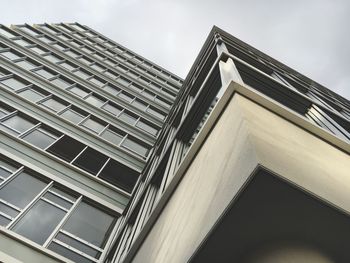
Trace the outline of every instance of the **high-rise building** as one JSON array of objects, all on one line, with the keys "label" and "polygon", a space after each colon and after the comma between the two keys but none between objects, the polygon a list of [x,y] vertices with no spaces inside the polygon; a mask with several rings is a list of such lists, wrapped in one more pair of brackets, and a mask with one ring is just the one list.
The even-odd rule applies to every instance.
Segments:
[{"label": "high-rise building", "polygon": [[185,80],[180,78],[84,25],[62,24],[20,25],[0,28],[0,173],[0,261],[7,262],[138,262],[142,263],[223,262],[283,262],[287,258],[296,262],[350,262],[350,254],[346,245],[350,243],[350,121],[350,102],[344,98],[216,27],[211,32]]}]

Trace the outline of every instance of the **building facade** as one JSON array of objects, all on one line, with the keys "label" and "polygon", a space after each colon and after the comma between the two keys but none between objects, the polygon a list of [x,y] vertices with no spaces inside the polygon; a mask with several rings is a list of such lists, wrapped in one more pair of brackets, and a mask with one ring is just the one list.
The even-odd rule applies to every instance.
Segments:
[{"label": "building facade", "polygon": [[0,28],[0,128],[1,142],[0,185],[0,260],[8,262],[118,262],[282,262],[287,258],[299,262],[350,262],[350,253],[346,248],[350,241],[350,158],[350,105],[349,101],[216,27],[211,32],[185,80],[180,78],[91,29],[78,23],[64,24],[20,25]]}]

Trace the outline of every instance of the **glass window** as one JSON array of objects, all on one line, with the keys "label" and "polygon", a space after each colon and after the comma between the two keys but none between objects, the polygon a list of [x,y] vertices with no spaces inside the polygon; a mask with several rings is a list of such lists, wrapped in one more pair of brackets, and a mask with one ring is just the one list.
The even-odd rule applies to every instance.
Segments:
[{"label": "glass window", "polygon": [[18,90],[23,88],[27,86],[29,84],[23,81],[21,81],[15,78],[10,78],[8,79],[2,80],[1,83],[2,83],[10,88],[14,90]]},{"label": "glass window", "polygon": [[23,61],[16,62],[16,64],[24,69],[29,70],[33,69],[38,66],[26,60],[21,60]]},{"label": "glass window", "polygon": [[115,219],[110,215],[90,205],[85,202],[81,202],[77,207],[69,218],[66,223],[63,227],[63,229],[89,242],[99,247],[103,247],[105,244],[114,224]]},{"label": "glass window", "polygon": [[31,50],[39,54],[39,55],[43,54],[47,52],[48,51],[37,46],[30,48]]},{"label": "glass window", "polygon": [[57,140],[58,137],[57,136],[52,134],[42,128],[38,128],[40,129],[36,129],[23,137],[24,140],[42,149],[44,149]]},{"label": "glass window", "polygon": [[101,107],[104,103],[104,101],[100,99],[93,95],[89,95],[91,96],[88,96],[85,100],[89,103],[97,107]]},{"label": "glass window", "polygon": [[118,94],[118,98],[119,97],[126,101],[130,103],[134,98],[134,97],[129,94],[122,91],[122,92]]},{"label": "glass window", "polygon": [[127,148],[137,153],[142,156],[147,156],[148,150],[148,148],[133,140],[128,137],[123,141],[122,146]]},{"label": "glass window", "polygon": [[104,70],[105,70],[105,68],[101,66],[98,65],[98,64],[94,64],[90,66],[92,68],[100,72]]},{"label": "glass window", "polygon": [[20,56],[15,53],[11,51],[7,51],[0,53],[0,56],[1,54],[4,58],[5,57],[10,60],[13,60],[21,58]]},{"label": "glass window", "polygon": [[88,95],[89,93],[86,91],[80,88],[75,86],[76,87],[72,87],[70,90],[71,92],[79,96],[80,97],[84,97]]},{"label": "glass window", "polygon": [[25,90],[18,93],[18,94],[23,97],[33,102],[39,101],[45,97],[45,95],[35,90],[31,89],[27,89]]},{"label": "glass window", "polygon": [[70,83],[60,78],[57,78],[53,80],[50,82],[57,86],[63,89],[64,89],[71,85],[73,83]]},{"label": "glass window", "polygon": [[66,47],[58,43],[54,43],[56,44],[52,44],[52,46],[61,51],[65,50],[66,48]]},{"label": "glass window", "polygon": [[63,233],[58,233],[56,237],[56,239],[61,241],[68,245],[77,249],[93,257],[98,259],[101,254],[102,253],[95,249],[94,249],[91,247],[82,243],[75,239]]},{"label": "glass window", "polygon": [[104,88],[103,86],[103,89],[113,95],[116,95],[120,90],[119,88],[112,86],[108,84],[108,86],[107,84]]},{"label": "glass window", "polygon": [[13,218],[17,216],[19,213],[19,211],[1,202],[0,203],[0,211]]},{"label": "glass window", "polygon": [[76,68],[76,66],[73,66],[73,65],[69,63],[64,62],[60,64],[58,64],[70,71]]},{"label": "glass window", "polygon": [[100,87],[104,85],[106,83],[96,78],[91,78],[90,81]]},{"label": "glass window", "polygon": [[17,233],[41,245],[43,245],[47,239],[62,219],[66,213],[66,212],[51,204],[46,202],[43,200],[39,200],[15,225],[12,230]]},{"label": "glass window", "polygon": [[140,121],[137,122],[136,126],[145,131],[153,135],[156,135],[158,131],[159,130],[155,128],[155,127],[148,124],[140,120]]},{"label": "glass window", "polygon": [[64,104],[53,98],[49,98],[51,99],[48,99],[42,102],[41,104],[45,106],[51,110],[55,111],[56,112],[60,111],[67,107],[67,104]]},{"label": "glass window", "polygon": [[21,133],[33,127],[36,123],[25,118],[19,115],[15,115],[5,120],[2,123],[11,128]]},{"label": "glass window", "polygon": [[32,176],[25,172],[22,172],[15,177],[15,178],[5,185],[0,189],[0,198],[22,209],[33,200],[35,196],[39,194],[45,187],[48,184]]},{"label": "glass window", "polygon": [[58,63],[56,62],[63,60],[58,57],[53,55],[48,55],[44,57],[44,58],[53,63]]},{"label": "glass window", "polygon": [[107,160],[107,157],[99,152],[89,147],[88,146],[82,153],[74,162],[73,164],[92,174],[97,174]]},{"label": "glass window", "polygon": [[76,74],[75,75],[84,79],[86,79],[92,75],[88,73],[85,73],[87,72],[80,70],[78,70],[72,73]]},{"label": "glass window", "polygon": [[85,117],[75,111],[71,109],[68,109],[62,113],[61,116],[66,119],[76,124],[80,122]]},{"label": "glass window", "polygon": [[0,34],[5,36],[9,38],[15,37],[15,35],[11,33],[7,30],[3,28],[0,28]]},{"label": "glass window", "polygon": [[102,108],[116,116],[120,113],[122,109],[109,103],[108,103],[106,104],[102,107]]},{"label": "glass window", "polygon": [[57,188],[57,186],[54,186],[50,188],[50,192],[53,192],[59,195],[64,197],[73,202],[77,199],[75,195],[67,192],[66,190],[64,191],[60,189],[62,188]]},{"label": "glass window", "polygon": [[85,120],[81,125],[98,134],[104,129],[106,125],[104,125],[98,122],[93,119],[89,118],[90,119]]},{"label": "glass window", "polygon": [[124,85],[128,86],[126,85],[130,84],[130,80],[129,82],[127,79],[120,77],[117,79],[116,80],[117,82],[123,85]]},{"label": "glass window", "polygon": [[131,104],[138,108],[139,109],[143,111],[147,108],[147,104],[146,104],[143,102],[137,99],[135,99]]},{"label": "glass window", "polygon": [[12,221],[10,219],[5,217],[1,215],[0,216],[0,225],[2,226],[6,226]]},{"label": "glass window", "polygon": [[38,35],[38,32],[34,30],[31,28],[24,26],[25,27],[20,27],[20,31],[21,30],[27,33],[27,34],[34,35],[32,36]]},{"label": "glass window", "polygon": [[7,161],[6,161],[0,157],[0,176],[3,178],[7,178],[14,172],[19,168],[19,165],[17,165],[10,163]]},{"label": "glass window", "polygon": [[65,135],[48,148],[47,151],[63,159],[68,162],[71,162],[85,147],[85,145]]},{"label": "glass window", "polygon": [[131,192],[135,185],[138,179],[139,175],[139,173],[120,163],[113,160],[110,160],[100,173],[99,177],[116,186],[126,191]]},{"label": "glass window", "polygon": [[119,117],[120,119],[130,124],[130,125],[134,125],[137,119],[137,116],[129,114],[130,113],[126,113],[125,111],[123,112],[119,115]]},{"label": "glass window", "polygon": [[48,79],[53,77],[57,74],[54,74],[44,69],[40,69],[35,71],[34,72],[44,78]]},{"label": "glass window", "polygon": [[70,209],[73,204],[70,202],[50,192],[46,192],[43,197],[43,198],[47,199],[52,202],[64,208],[69,209]]},{"label": "glass window", "polygon": [[147,110],[147,112],[148,112],[158,118],[162,120],[165,119],[165,114],[162,113],[155,109],[151,107],[150,106]]},{"label": "glass window", "polygon": [[57,243],[53,242],[49,245],[49,247],[48,248],[53,251],[67,258],[68,258],[74,262],[85,263],[95,263],[95,261],[90,260],[75,252]]},{"label": "glass window", "polygon": [[106,129],[101,136],[103,138],[112,143],[116,145],[120,145],[119,144],[122,140],[124,136],[112,131],[113,130],[107,129]]}]

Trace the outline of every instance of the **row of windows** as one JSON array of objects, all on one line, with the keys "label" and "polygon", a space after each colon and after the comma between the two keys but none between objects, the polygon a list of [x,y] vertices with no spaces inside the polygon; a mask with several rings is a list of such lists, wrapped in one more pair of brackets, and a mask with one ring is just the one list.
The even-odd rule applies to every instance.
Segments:
[{"label": "row of windows", "polygon": [[[21,60],[15,60],[14,63],[23,68],[29,70],[46,79],[53,84],[74,94],[94,106],[114,115],[116,117],[122,121],[130,125],[153,135],[156,135],[159,129],[157,126],[144,119],[111,101],[106,99],[75,83],[53,72],[53,71],[41,66],[32,60],[22,58]],[[158,118],[165,118],[164,113],[159,112],[157,109],[146,105],[141,101],[135,98],[131,98],[125,95],[127,94],[119,91],[118,95],[124,99],[129,98],[131,104],[138,108],[147,112]],[[2,83],[14,90],[21,89],[30,84],[27,81],[22,81],[17,77],[11,78],[2,81]],[[105,86],[104,88],[110,92],[112,92],[112,86]],[[6,74],[4,71],[2,75]]]},{"label": "row of windows", "polygon": [[[125,148],[141,156],[146,157],[149,151],[150,146],[146,145],[127,133],[122,131],[114,126],[103,121],[99,118],[84,111],[67,102],[56,97],[35,86],[26,86],[14,91],[15,93],[24,98],[54,112],[59,116],[77,125],[85,128],[89,131],[105,139],[114,145]],[[151,133],[155,133],[158,131],[145,123],[139,121],[136,125],[143,129],[147,129]],[[12,88],[15,83],[18,87],[17,79],[6,79],[0,82],[6,85],[11,85]]]},{"label": "row of windows", "polygon": [[[71,24],[68,26],[59,24],[55,26],[64,31],[75,35],[79,38],[89,37],[94,42],[88,42],[92,45],[98,49],[107,52],[111,48],[114,52],[110,53],[111,56],[115,56],[118,53],[122,55],[126,60],[133,60],[142,67],[137,67],[149,74],[150,76],[160,78],[148,70],[148,73],[146,69],[151,69],[157,71],[157,74],[162,75],[161,81],[166,83],[166,78],[176,82],[181,83],[181,80],[176,77],[153,65],[149,63],[141,58],[113,43],[101,35],[85,28],[83,31],[81,26],[76,24]],[[53,34],[57,33],[53,29],[46,25],[40,25],[46,30]]]},{"label": "row of windows", "polygon": [[[0,103],[0,129],[37,147],[60,158],[61,159],[99,178],[125,190],[130,192],[135,184],[138,177],[138,173],[88,146],[64,134],[59,132],[44,124],[18,111],[3,103]],[[133,141],[126,138],[124,147],[137,148],[138,146]],[[106,129],[104,137],[112,136],[110,130]],[[95,128],[93,122],[89,121],[84,125]]]},{"label": "row of windows", "polygon": [[76,262],[97,262],[102,253],[106,243],[117,220],[117,215],[104,209],[97,208],[91,201],[77,193],[70,190],[36,173],[20,164],[8,159],[0,155],[0,225],[9,229],[36,243],[45,247]]},{"label": "row of windows", "polygon": [[[107,76],[107,77],[112,78],[121,85],[136,92],[142,96],[148,99],[157,103],[166,108],[170,108],[171,102],[168,101],[145,88],[117,74],[103,66],[93,61],[88,58],[83,56],[79,56],[78,60],[87,64],[91,67]],[[54,55],[47,50],[35,44],[29,40],[21,36],[18,36],[12,39],[15,43],[29,48],[51,62],[56,63],[67,70],[76,72],[77,77],[83,77],[87,71],[83,72],[78,70],[79,66],[71,62],[68,62],[62,58]],[[93,77],[93,73],[89,73],[91,78],[90,82],[98,86],[106,85],[107,87],[112,86],[119,90],[120,89],[109,83],[103,80]],[[18,52],[13,52],[6,53],[2,55],[7,57],[9,59],[17,59],[25,56],[24,55],[18,56]],[[153,88],[157,87],[142,78],[140,80],[144,85],[148,85]],[[53,46],[60,49],[65,48],[56,42],[57,43],[52,43]],[[116,67],[131,74],[128,69],[119,65]],[[66,49],[67,55],[78,54],[75,52],[73,52],[68,49]]]},{"label": "row of windows", "polygon": [[[94,61],[90,58],[93,57],[113,67],[121,73],[128,74],[133,77],[137,76],[138,80],[142,82],[142,84],[169,96],[174,99],[175,95],[154,82],[150,81],[147,79],[138,75],[135,71],[129,70],[125,73],[122,69],[126,67],[124,67],[118,63],[117,63],[112,59],[107,58],[107,57],[98,51],[96,51],[88,47],[83,43],[77,40],[73,40],[70,36],[63,33],[57,33],[56,35],[57,39],[62,40],[60,41],[68,42],[78,48],[79,51],[71,49],[61,42],[61,44],[54,39],[50,37],[31,33],[38,39],[42,41],[46,44],[49,44],[73,58],[75,58],[86,64],[91,65]],[[81,54],[80,50],[88,53],[93,55],[89,58]],[[102,68],[106,68],[100,64],[99,67]],[[24,27],[28,30],[25,31],[31,30],[35,30]]]}]

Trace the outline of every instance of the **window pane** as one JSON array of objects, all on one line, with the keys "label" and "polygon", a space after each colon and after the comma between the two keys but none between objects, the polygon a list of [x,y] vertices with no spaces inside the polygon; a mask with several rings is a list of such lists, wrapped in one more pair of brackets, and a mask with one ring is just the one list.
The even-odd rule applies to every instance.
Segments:
[{"label": "window pane", "polygon": [[94,120],[89,118],[90,119],[88,119],[81,124],[82,126],[86,127],[96,133],[100,133],[105,127],[106,126]]},{"label": "window pane", "polygon": [[93,149],[88,147],[88,148],[84,150],[84,152],[72,163],[75,165],[90,173],[94,174],[94,175],[98,173],[107,160],[106,156]]},{"label": "window pane", "polygon": [[104,101],[98,98],[93,95],[91,95],[85,99],[87,102],[97,107],[101,107],[104,103]]},{"label": "window pane", "polygon": [[130,124],[130,125],[134,125],[137,119],[136,116],[132,116],[129,114],[125,112],[124,112],[120,114],[119,118],[124,121]]},{"label": "window pane", "polygon": [[36,65],[33,65],[35,64],[29,62],[25,60],[17,62],[16,63],[16,64],[23,68],[27,70],[30,70],[36,67]]},{"label": "window pane", "polygon": [[73,261],[73,262],[86,263],[96,263],[76,253],[71,250],[60,245],[56,243],[52,242],[49,246],[48,248],[53,251]]},{"label": "window pane", "polygon": [[1,34],[9,38],[14,37],[15,37],[15,35],[6,30],[2,28],[0,28],[0,34]]},{"label": "window pane", "polygon": [[90,75],[91,77],[91,75],[87,73],[80,70],[73,72],[75,75],[84,79],[88,78]]},{"label": "window pane", "polygon": [[47,51],[39,47],[34,47],[30,48],[31,50],[39,54],[43,54],[47,52]]},{"label": "window pane", "polygon": [[162,113],[150,107],[150,108],[147,109],[147,113],[148,112],[158,118],[163,120],[165,117],[166,116]]},{"label": "window pane", "polygon": [[145,131],[151,134],[156,135],[158,131],[157,129],[145,123],[140,120],[136,125],[136,126]]},{"label": "window pane", "polygon": [[22,58],[20,56],[10,51],[8,51],[0,53],[0,55],[1,55],[11,60]]},{"label": "window pane", "polygon": [[120,109],[115,106],[112,105],[108,103],[106,104],[102,107],[102,108],[111,113],[115,115],[118,115],[121,111],[121,109]]},{"label": "window pane", "polygon": [[48,55],[44,57],[46,59],[51,62],[55,63],[59,61],[61,61],[61,59],[55,56],[51,55]]},{"label": "window pane", "polygon": [[20,132],[21,133],[27,130],[35,125],[36,123],[30,121],[18,115],[16,115],[2,122],[7,126],[10,127]]},{"label": "window pane", "polygon": [[69,70],[70,71],[76,68],[77,67],[75,67],[72,65],[65,62],[63,63],[60,64],[60,65],[65,68]]},{"label": "window pane", "polygon": [[147,104],[146,104],[139,100],[134,100],[131,104],[138,108],[139,109],[143,111],[147,108]]},{"label": "window pane", "polygon": [[74,87],[70,89],[71,92],[81,97],[84,97],[88,95],[88,92],[85,91],[77,87]]},{"label": "window pane", "polygon": [[40,199],[20,220],[13,228],[12,230],[17,233],[22,235],[27,238],[37,243],[42,245],[50,235],[55,228],[64,216],[66,212]]},{"label": "window pane", "polygon": [[4,178],[5,178],[9,177],[12,173],[12,172],[2,167],[0,167],[0,176]]},{"label": "window pane", "polygon": [[128,138],[126,138],[123,142],[122,146],[123,146],[134,151],[135,152],[143,156],[147,156],[148,150],[145,146],[143,146],[136,142]]},{"label": "window pane", "polygon": [[75,111],[71,109],[69,109],[65,111],[60,115],[64,118],[76,124],[80,122],[80,121],[85,117],[81,115]]},{"label": "window pane", "polygon": [[126,93],[122,92],[118,94],[118,98],[119,97],[126,101],[130,103],[130,102],[135,98]]},{"label": "window pane", "polygon": [[114,218],[110,215],[84,202],[81,202],[74,211],[66,223],[63,227],[63,229],[81,238],[86,241],[95,245],[99,247],[103,247],[109,235],[114,223]]},{"label": "window pane", "polygon": [[117,88],[109,85],[106,85],[103,89],[112,94],[113,95],[115,95],[121,90]]},{"label": "window pane", "polygon": [[5,216],[0,215],[0,225],[3,226],[7,226],[10,222],[11,220],[7,218],[3,217]]},{"label": "window pane", "polygon": [[62,233],[58,233],[56,237],[56,239],[57,239],[72,247],[73,247],[91,256],[98,259],[101,254],[102,253],[88,246],[69,236]]},{"label": "window pane", "polygon": [[108,129],[106,130],[105,130],[101,136],[103,138],[112,143],[116,145],[120,145],[119,144],[123,138],[124,136],[121,135],[114,132],[109,129]]},{"label": "window pane", "polygon": [[22,138],[26,141],[42,149],[44,149],[54,142],[57,138],[58,137],[51,134],[50,134],[42,129],[36,129],[25,136]]},{"label": "window pane", "polygon": [[65,192],[67,191],[63,191],[55,186],[53,187],[51,187],[50,190],[51,191],[56,193],[74,202],[76,200],[76,196],[75,196],[70,193]]},{"label": "window pane", "polygon": [[67,136],[63,136],[62,138],[57,141],[47,149],[47,151],[69,162],[71,161],[84,149],[85,145]]},{"label": "window pane", "polygon": [[28,85],[28,84],[17,79],[13,78],[9,78],[9,79],[2,80],[1,82],[10,88],[14,90],[18,90],[22,88],[23,88]]},{"label": "window pane", "polygon": [[43,197],[49,200],[58,205],[67,209],[69,209],[72,205],[72,203],[65,200],[56,195],[52,194],[54,193],[47,192]]},{"label": "window pane", "polygon": [[18,94],[23,97],[33,102],[39,101],[41,99],[45,97],[46,96],[38,92],[31,89],[26,89],[28,90],[25,90],[19,93]]},{"label": "window pane", "polygon": [[47,100],[46,100],[43,102],[41,104],[56,112],[63,110],[63,109],[68,106],[66,105],[65,105],[52,98],[51,98]]},{"label": "window pane", "polygon": [[0,211],[4,213],[9,216],[14,217],[12,218],[16,217],[19,213],[20,212],[15,209],[1,202],[0,203]]},{"label": "window pane", "polygon": [[24,208],[39,192],[43,190],[46,185],[46,183],[30,175],[25,172],[22,172],[18,175],[6,185],[0,189],[0,198],[20,208]]},{"label": "window pane", "polygon": [[90,79],[90,81],[98,86],[100,86],[100,87],[104,85],[106,83],[104,82],[103,82],[95,78],[91,78],[93,79]]},{"label": "window pane", "polygon": [[48,79],[54,77],[55,75],[48,71],[44,69],[40,69],[36,71],[35,72],[35,73],[43,77],[44,78]]},{"label": "window pane", "polygon": [[64,89],[71,85],[71,83],[69,83],[66,81],[62,79],[58,78],[55,79],[50,82],[57,86],[63,89]]}]

